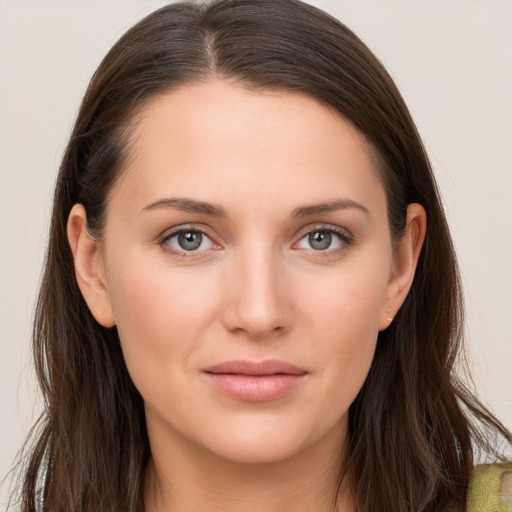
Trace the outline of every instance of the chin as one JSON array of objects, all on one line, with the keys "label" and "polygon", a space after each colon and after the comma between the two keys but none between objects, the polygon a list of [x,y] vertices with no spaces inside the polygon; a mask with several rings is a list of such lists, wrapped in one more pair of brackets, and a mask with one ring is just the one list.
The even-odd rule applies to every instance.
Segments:
[{"label": "chin", "polygon": [[300,446],[289,442],[281,442],[277,439],[260,438],[241,442],[231,439],[225,445],[217,444],[212,451],[217,456],[233,463],[253,465],[256,464],[273,464],[286,461],[292,458],[302,451]]},{"label": "chin", "polygon": [[312,446],[318,443],[327,436],[327,432],[314,426],[283,418],[274,418],[272,422],[261,418],[253,418],[252,421],[240,421],[228,428],[222,428],[209,429],[208,439],[201,439],[202,443],[210,452],[219,457],[235,463],[246,464],[266,464],[282,462],[293,458],[308,450]]}]

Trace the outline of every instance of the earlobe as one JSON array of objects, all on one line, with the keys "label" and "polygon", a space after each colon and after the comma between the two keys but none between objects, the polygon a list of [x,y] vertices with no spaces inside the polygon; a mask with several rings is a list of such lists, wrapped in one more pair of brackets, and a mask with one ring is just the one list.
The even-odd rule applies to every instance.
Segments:
[{"label": "earlobe", "polygon": [[425,237],[427,220],[424,208],[420,204],[413,203],[408,206],[407,210],[406,227],[402,237],[398,243],[395,249],[393,268],[388,286],[386,299],[379,323],[379,330],[384,330],[391,324],[394,317],[402,305],[412,285],[417,265]]},{"label": "earlobe", "polygon": [[72,209],[68,218],[67,231],[68,241],[72,252],[77,283],[93,317],[104,327],[112,327],[116,324],[111,306],[106,279],[102,252],[100,243],[87,231],[87,214],[82,204],[75,204]]}]

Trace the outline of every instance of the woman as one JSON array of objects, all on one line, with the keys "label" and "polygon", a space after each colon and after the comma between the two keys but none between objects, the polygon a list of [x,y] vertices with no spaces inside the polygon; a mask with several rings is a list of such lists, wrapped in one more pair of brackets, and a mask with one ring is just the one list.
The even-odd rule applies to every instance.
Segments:
[{"label": "woman", "polygon": [[[26,473],[21,510],[80,511],[239,510],[448,511],[465,509],[475,448],[503,460],[486,436],[486,431],[511,443],[511,434],[477,401],[452,371],[461,342],[462,314],[459,279],[450,236],[426,155],[409,113],[388,74],[360,40],[343,25],[314,8],[293,0],[223,0],[204,5],[176,4],[158,10],[125,34],[100,65],[86,94],[58,177],[47,260],[34,331],[36,364],[47,407]],[[507,507],[498,490],[489,497]]]}]

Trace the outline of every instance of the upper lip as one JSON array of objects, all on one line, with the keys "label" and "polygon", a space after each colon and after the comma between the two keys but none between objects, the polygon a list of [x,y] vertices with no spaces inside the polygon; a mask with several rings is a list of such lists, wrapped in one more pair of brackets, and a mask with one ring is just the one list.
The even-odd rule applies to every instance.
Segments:
[{"label": "upper lip", "polygon": [[204,369],[203,371],[207,373],[218,374],[232,374],[254,376],[281,374],[292,375],[303,375],[308,372],[296,366],[289,363],[277,360],[269,360],[257,362],[246,360],[232,360],[226,361]]}]

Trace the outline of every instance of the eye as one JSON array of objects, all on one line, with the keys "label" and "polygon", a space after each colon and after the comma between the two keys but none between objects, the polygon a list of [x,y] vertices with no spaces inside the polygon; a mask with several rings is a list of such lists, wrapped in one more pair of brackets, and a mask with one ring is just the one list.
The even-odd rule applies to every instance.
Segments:
[{"label": "eye", "polygon": [[331,229],[317,229],[309,232],[298,241],[298,246],[303,249],[318,251],[336,250],[343,246],[348,244],[348,237],[344,234]]},{"label": "eye", "polygon": [[209,249],[213,247],[213,241],[204,233],[198,230],[190,229],[182,229],[170,234],[163,242],[176,252],[197,252]]}]

